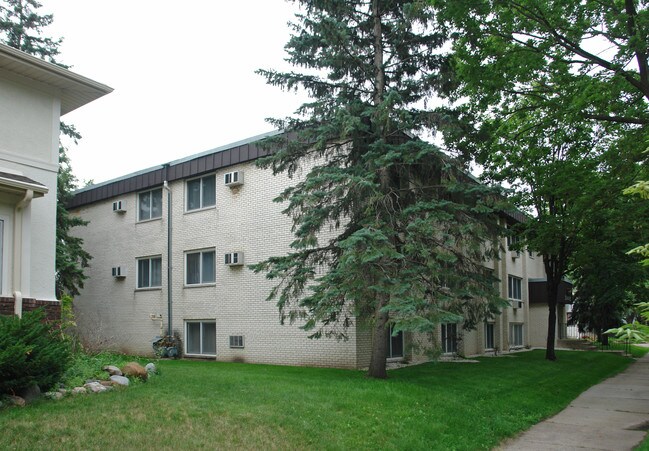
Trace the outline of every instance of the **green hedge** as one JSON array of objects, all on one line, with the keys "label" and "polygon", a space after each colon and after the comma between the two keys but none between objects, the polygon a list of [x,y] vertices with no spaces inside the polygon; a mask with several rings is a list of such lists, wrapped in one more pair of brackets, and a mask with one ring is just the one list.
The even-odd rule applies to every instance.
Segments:
[{"label": "green hedge", "polygon": [[39,309],[34,311],[25,313],[21,319],[15,316],[0,316],[0,393],[14,394],[33,385],[37,385],[43,390],[47,390],[59,381],[70,361],[70,349],[68,344],[55,323],[46,323],[43,310]]}]

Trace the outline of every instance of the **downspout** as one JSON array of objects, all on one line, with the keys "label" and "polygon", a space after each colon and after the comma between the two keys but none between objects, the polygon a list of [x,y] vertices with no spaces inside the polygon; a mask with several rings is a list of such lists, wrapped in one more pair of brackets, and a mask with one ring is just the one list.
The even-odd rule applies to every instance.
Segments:
[{"label": "downspout", "polygon": [[34,196],[34,190],[27,189],[24,196],[16,205],[14,215],[13,264],[13,285],[14,307],[14,314],[21,318],[22,316],[22,306],[23,302],[22,289],[22,272],[23,228],[23,211],[30,203]]},{"label": "downspout", "polygon": [[167,179],[167,175],[169,164],[165,164],[165,180],[163,186],[167,193],[167,287],[168,309],[168,336],[173,336],[172,319],[172,243],[172,194]]}]

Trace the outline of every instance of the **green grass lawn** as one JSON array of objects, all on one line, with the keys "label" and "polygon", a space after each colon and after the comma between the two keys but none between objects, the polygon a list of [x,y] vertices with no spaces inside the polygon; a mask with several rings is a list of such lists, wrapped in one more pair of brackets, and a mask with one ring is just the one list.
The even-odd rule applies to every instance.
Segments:
[{"label": "green grass lawn", "polygon": [[432,363],[390,371],[388,380],[370,380],[360,371],[222,363],[203,361],[159,361],[160,375],[124,390],[66,398],[60,401],[42,401],[27,407],[0,410],[0,449],[197,449],[488,449],[558,411],[588,387],[624,369],[632,359],[610,353],[592,352],[559,352],[556,363],[543,360],[544,351],[531,351],[498,358],[481,358],[479,363]]}]

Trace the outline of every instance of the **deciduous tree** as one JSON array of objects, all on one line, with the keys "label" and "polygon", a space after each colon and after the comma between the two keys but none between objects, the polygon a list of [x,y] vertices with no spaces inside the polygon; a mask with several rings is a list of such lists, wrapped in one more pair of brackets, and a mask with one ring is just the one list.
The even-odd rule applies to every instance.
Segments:
[{"label": "deciduous tree", "polygon": [[[647,9],[645,1],[633,0],[618,1],[612,0],[575,2],[568,0],[461,0],[450,2],[430,0],[438,9],[440,22],[455,34],[453,63],[459,88],[450,98],[459,102],[455,108],[446,110],[451,126],[445,129],[445,141],[468,159],[475,158],[487,166],[492,177],[513,183],[523,207],[534,206],[534,220],[525,226],[526,244],[543,255],[548,282],[549,325],[546,358],[554,360],[556,284],[567,272],[579,238],[580,212],[586,212],[583,203],[592,199],[588,194],[589,175],[604,170],[596,161],[611,149],[625,152],[625,156],[639,164],[638,143],[644,142],[649,121],[649,67],[647,63]],[[627,149],[619,145],[623,138],[630,145]]]}]

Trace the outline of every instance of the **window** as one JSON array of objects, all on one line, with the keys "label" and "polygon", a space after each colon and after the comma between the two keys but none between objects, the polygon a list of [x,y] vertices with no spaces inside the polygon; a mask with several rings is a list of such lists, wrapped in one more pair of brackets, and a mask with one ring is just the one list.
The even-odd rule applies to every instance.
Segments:
[{"label": "window", "polygon": [[522,300],[522,279],[514,276],[508,275],[508,298],[516,300]]},{"label": "window", "polygon": [[229,339],[230,348],[244,348],[244,345],[243,336],[239,335],[237,336],[230,336]]},{"label": "window", "polygon": [[202,251],[191,252],[186,254],[186,285],[196,285],[214,283],[215,281],[215,250],[204,250]]},{"label": "window", "polygon": [[212,356],[216,355],[216,332],[215,321],[187,321],[185,338],[186,344],[186,354],[191,355],[208,355]]},{"label": "window", "polygon": [[399,331],[396,335],[393,335],[393,328],[391,325],[389,329],[389,334],[387,338],[387,358],[404,357],[403,331]]},{"label": "window", "polygon": [[138,221],[144,221],[159,218],[162,216],[162,188],[144,192],[138,194]]},{"label": "window", "polygon": [[200,178],[189,180],[186,185],[187,211],[201,209],[214,206],[216,202],[216,190],[215,175],[211,175]]},{"label": "window", "polygon": [[514,347],[514,346],[518,347],[524,345],[523,340],[523,324],[516,324],[512,323],[510,326],[510,347]]},{"label": "window", "polygon": [[512,247],[515,247],[520,241],[520,237],[517,235],[512,235],[514,234],[507,236],[507,244],[508,250],[513,250]]},{"label": "window", "polygon": [[153,257],[141,258],[137,260],[137,288],[152,288],[161,287],[162,283],[162,259],[159,255],[158,257]]},{"label": "window", "polygon": [[457,352],[457,323],[449,323],[447,324],[442,324],[441,326],[442,352],[446,354],[453,353]]},{"label": "window", "polygon": [[485,349],[495,349],[494,332],[494,323],[485,323]]}]

